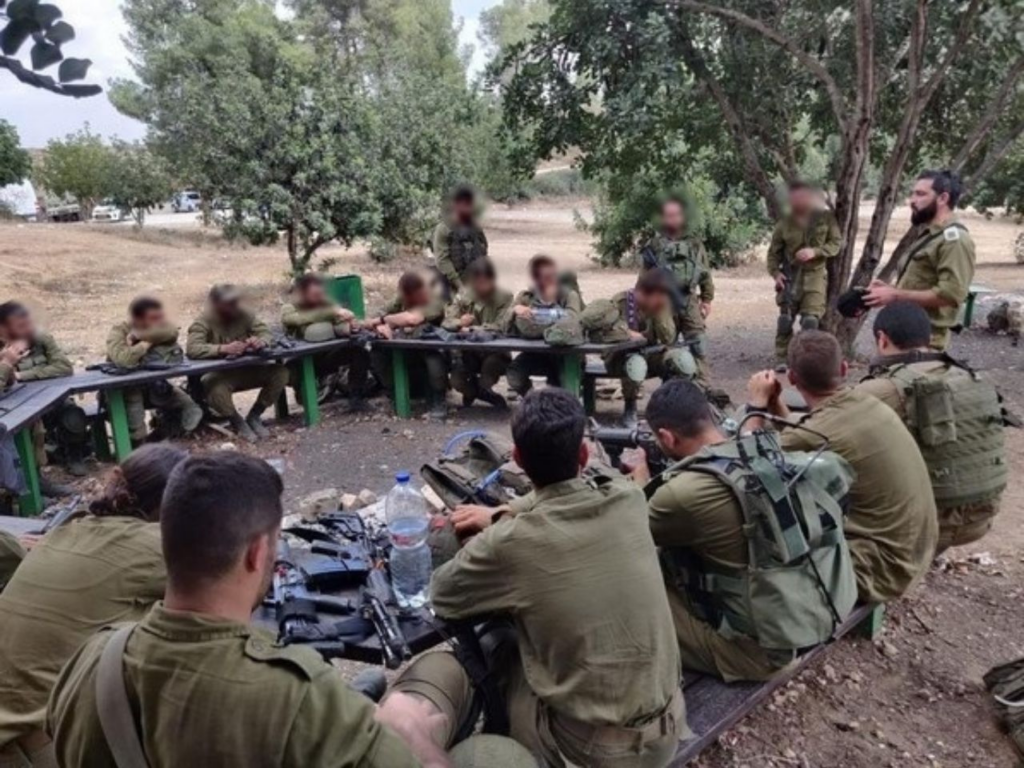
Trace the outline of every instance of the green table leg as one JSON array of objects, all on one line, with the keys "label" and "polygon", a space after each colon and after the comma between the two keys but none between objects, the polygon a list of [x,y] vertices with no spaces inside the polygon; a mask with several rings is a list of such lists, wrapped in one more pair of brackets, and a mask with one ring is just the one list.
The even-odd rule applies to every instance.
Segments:
[{"label": "green table leg", "polygon": [[123,390],[112,390],[107,393],[107,400],[110,413],[115,455],[119,461],[125,460],[133,451],[128,423],[127,412],[124,399]]},{"label": "green table leg", "polygon": [[289,418],[289,409],[287,391],[287,387],[282,392],[275,405],[275,416],[280,422]]},{"label": "green table leg", "polygon": [[871,613],[856,627],[855,632],[859,636],[872,641],[878,639],[881,635],[883,630],[885,613],[885,604],[878,604],[872,608]]},{"label": "green table leg", "polygon": [[392,359],[394,395],[396,415],[400,418],[407,418],[411,417],[410,387],[405,350],[395,349],[392,353]]},{"label": "green table leg", "polygon": [[301,374],[300,391],[306,426],[314,426],[320,423],[321,419],[318,402],[318,391],[314,360],[312,356],[306,356],[301,359]]},{"label": "green table leg", "polygon": [[581,376],[583,365],[583,360],[582,356],[575,354],[567,354],[563,356],[562,363],[563,367],[561,379],[561,387],[575,396],[579,397],[581,393]]},{"label": "green table leg", "polygon": [[19,499],[19,509],[22,516],[36,516],[42,511],[43,503],[40,487],[39,469],[37,465],[31,427],[27,427],[15,434],[15,440],[23,473],[28,487],[28,492]]},{"label": "green table leg", "polygon": [[977,294],[973,292],[970,292],[966,300],[963,321],[963,327],[968,330],[972,324]]}]

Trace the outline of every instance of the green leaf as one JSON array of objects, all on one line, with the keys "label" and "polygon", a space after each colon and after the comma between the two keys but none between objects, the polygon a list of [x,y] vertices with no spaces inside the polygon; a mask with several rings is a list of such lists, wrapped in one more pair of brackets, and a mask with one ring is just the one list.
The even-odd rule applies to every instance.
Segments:
[{"label": "green leaf", "polygon": [[58,76],[61,83],[66,83],[85,78],[88,70],[92,63],[90,59],[67,58],[62,62],[58,71]]},{"label": "green leaf", "polygon": [[46,30],[45,35],[48,40],[53,43],[59,45],[69,42],[75,38],[75,32],[73,27],[69,24],[63,21],[58,21]]},{"label": "green leaf", "polygon": [[12,0],[7,8],[6,14],[11,21],[35,21],[34,18],[35,11],[39,4],[39,0]]},{"label": "green leaf", "polygon": [[36,5],[34,13],[34,17],[37,23],[43,28],[47,28],[63,16],[62,11],[56,5],[48,4]]},{"label": "green leaf", "polygon": [[18,21],[11,20],[3,30],[0,30],[0,49],[5,55],[12,56],[19,50],[35,29],[36,25],[32,22]]},{"label": "green leaf", "polygon": [[60,61],[63,57],[59,46],[43,41],[34,44],[31,50],[31,59],[33,70],[42,70]]}]

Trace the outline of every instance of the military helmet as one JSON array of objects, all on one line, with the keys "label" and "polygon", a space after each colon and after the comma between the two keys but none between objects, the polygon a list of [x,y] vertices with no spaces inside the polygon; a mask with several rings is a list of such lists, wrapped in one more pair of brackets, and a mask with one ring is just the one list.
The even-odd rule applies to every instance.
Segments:
[{"label": "military helmet", "polygon": [[450,755],[455,768],[538,768],[539,763],[527,748],[510,738],[496,735],[481,734],[473,736],[457,745],[451,750]]},{"label": "military helmet", "polygon": [[304,331],[303,337],[306,342],[317,343],[329,341],[334,339],[336,335],[334,325],[329,322],[319,322],[310,324]]}]

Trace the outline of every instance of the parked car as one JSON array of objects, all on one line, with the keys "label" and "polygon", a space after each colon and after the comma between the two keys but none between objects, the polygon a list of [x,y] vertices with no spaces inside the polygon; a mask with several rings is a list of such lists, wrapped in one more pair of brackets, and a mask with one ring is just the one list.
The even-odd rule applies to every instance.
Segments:
[{"label": "parked car", "polygon": [[119,222],[124,218],[122,210],[111,201],[106,200],[94,207],[92,215],[92,221],[97,222]]},{"label": "parked car", "polygon": [[172,207],[175,213],[190,212],[196,212],[200,210],[202,203],[201,195],[197,191],[191,190],[185,190],[176,195],[172,200]]}]

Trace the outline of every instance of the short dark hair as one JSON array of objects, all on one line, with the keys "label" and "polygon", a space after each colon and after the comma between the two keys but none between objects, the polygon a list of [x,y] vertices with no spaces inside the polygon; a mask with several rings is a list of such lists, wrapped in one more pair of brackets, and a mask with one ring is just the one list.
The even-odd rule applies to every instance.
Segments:
[{"label": "short dark hair", "polygon": [[233,451],[222,451],[191,457],[177,466],[169,479],[163,498],[161,518],[162,547],[170,583],[180,589],[191,590],[222,577],[232,569],[254,538],[271,532],[281,525],[283,484],[278,473],[264,461]]},{"label": "short dark hair", "polygon": [[554,258],[546,254],[535,254],[530,260],[528,264],[528,271],[532,279],[535,278],[540,269],[547,267],[553,268],[557,266]]},{"label": "short dark hair", "polygon": [[136,298],[130,303],[129,310],[130,316],[134,319],[140,319],[147,313],[151,311],[158,311],[163,309],[163,305],[158,299],[148,296],[141,296]]},{"label": "short dark hair", "polygon": [[961,197],[963,190],[962,182],[958,174],[948,169],[937,170],[928,168],[918,175],[918,180],[931,180],[936,195],[947,193],[949,197],[949,205],[951,209],[956,207]]},{"label": "short dark hair", "polygon": [[652,395],[646,408],[646,419],[653,430],[667,429],[689,439],[696,436],[715,424],[707,398],[699,387],[692,382],[684,379],[672,379],[661,385]]},{"label": "short dark hair", "polygon": [[829,392],[840,383],[843,355],[838,340],[830,333],[818,330],[806,330],[795,336],[790,343],[788,348],[787,363],[803,388],[814,394]]},{"label": "short dark hair", "polygon": [[792,179],[787,184],[787,191],[790,193],[803,190],[815,191],[818,188],[813,184],[805,180],[799,179]]},{"label": "short dark hair", "polygon": [[413,271],[409,271],[402,274],[399,279],[398,286],[399,291],[402,296],[407,296],[423,289],[426,284],[422,276],[418,273]]},{"label": "short dark hair", "polygon": [[90,512],[97,516],[117,516],[134,517],[151,522],[159,520],[162,498],[169,478],[176,467],[188,458],[188,452],[170,444],[161,443],[142,446],[136,450],[122,463],[110,471],[106,484],[101,496],[93,500],[89,506]]},{"label": "short dark hair", "polygon": [[579,453],[585,430],[586,418],[583,408],[578,399],[564,390],[555,387],[528,393],[512,416],[511,429],[514,443],[518,450],[519,459],[526,474],[537,488],[574,478],[579,475]]},{"label": "short dark hair", "polygon": [[28,309],[21,303],[14,301],[8,301],[0,305],[0,324],[6,324],[12,318],[18,316],[23,316],[28,315]]},{"label": "short dark hair", "polygon": [[647,270],[640,275],[636,284],[636,289],[643,293],[658,293],[669,294],[671,290],[671,284],[669,276],[664,269],[657,268]]},{"label": "short dark hair", "polygon": [[884,332],[896,347],[902,350],[909,350],[929,346],[931,337],[931,325],[929,317],[925,309],[915,303],[907,301],[898,301],[883,308],[874,319],[873,332],[876,340],[880,332]]},{"label": "short dark hair", "polygon": [[313,273],[304,273],[295,280],[295,288],[302,293],[312,286],[324,286],[324,280],[320,275]]},{"label": "short dark hair", "polygon": [[469,281],[478,278],[484,278],[492,281],[496,279],[496,270],[492,261],[487,258],[478,258],[469,264],[467,268],[467,277]]},{"label": "short dark hair", "polygon": [[454,188],[451,195],[452,202],[467,202],[471,203],[475,201],[475,191],[471,185],[463,184]]}]

